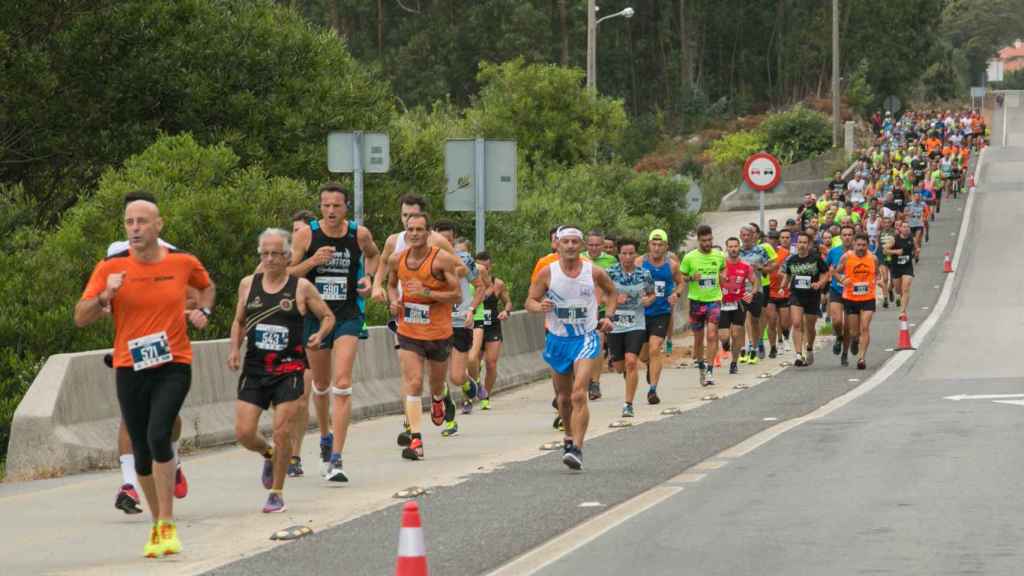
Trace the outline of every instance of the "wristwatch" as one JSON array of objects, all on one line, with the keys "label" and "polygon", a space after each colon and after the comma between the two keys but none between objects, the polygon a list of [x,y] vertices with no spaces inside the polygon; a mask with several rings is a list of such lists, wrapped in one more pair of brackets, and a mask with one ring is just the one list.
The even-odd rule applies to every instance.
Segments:
[{"label": "wristwatch", "polygon": [[207,317],[210,317],[212,313],[211,309],[206,307],[202,307],[204,308],[199,308],[199,311]]}]

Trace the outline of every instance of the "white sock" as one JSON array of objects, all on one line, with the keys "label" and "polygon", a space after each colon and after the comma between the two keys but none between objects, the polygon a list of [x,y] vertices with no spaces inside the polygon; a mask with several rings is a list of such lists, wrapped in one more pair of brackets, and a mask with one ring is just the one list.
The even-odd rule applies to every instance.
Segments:
[{"label": "white sock", "polygon": [[177,467],[180,467],[181,463],[179,452],[179,441],[172,441],[172,449]]},{"label": "white sock", "polygon": [[131,484],[137,492],[140,491],[134,465],[134,454],[127,454],[119,456],[120,467],[122,472],[123,484]]}]

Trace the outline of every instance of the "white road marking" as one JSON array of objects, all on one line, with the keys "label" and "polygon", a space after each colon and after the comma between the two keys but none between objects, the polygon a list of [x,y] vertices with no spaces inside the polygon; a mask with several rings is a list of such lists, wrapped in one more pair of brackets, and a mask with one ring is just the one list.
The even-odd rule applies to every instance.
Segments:
[{"label": "white road marking", "polygon": [[993,400],[1017,398],[1024,398],[1024,393],[1017,394],[998,394],[970,395],[962,394],[944,397],[944,399],[956,401],[967,400]]}]

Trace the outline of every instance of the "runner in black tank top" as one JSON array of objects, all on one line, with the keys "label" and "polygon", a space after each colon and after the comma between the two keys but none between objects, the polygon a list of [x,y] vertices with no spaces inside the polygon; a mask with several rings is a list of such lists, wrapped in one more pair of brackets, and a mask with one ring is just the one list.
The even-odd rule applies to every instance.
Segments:
[{"label": "runner in black tank top", "polygon": [[[244,365],[239,387],[240,393],[247,387],[273,387],[289,376],[300,375],[307,368],[303,342],[303,318],[295,302],[298,279],[290,276],[284,287],[276,293],[270,294],[263,290],[263,274],[259,273],[254,275],[246,304],[246,334],[247,344]],[[293,400],[301,396],[301,381],[298,394]]]},{"label": "runner in black tank top", "polygon": [[339,326],[352,319],[359,318],[361,328],[363,312],[357,291],[357,283],[362,274],[362,251],[357,240],[357,224],[350,220],[343,236],[338,238],[327,236],[319,225],[311,226],[311,241],[302,259],[308,259],[322,247],[329,246],[335,250],[330,262],[313,268],[306,274],[306,278],[313,283],[334,314]]}]

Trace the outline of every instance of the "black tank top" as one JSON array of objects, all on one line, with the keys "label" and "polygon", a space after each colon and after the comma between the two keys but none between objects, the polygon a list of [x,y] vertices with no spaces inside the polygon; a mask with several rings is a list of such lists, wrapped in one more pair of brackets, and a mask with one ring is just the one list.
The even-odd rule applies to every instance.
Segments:
[{"label": "black tank top", "polygon": [[327,236],[317,222],[311,224],[312,235],[310,244],[303,259],[311,257],[320,247],[331,246],[335,249],[333,258],[328,263],[311,269],[306,278],[313,283],[335,316],[339,323],[356,317],[363,312],[357,292],[357,283],[362,274],[362,253],[357,240],[357,224],[353,221],[349,221],[344,236],[337,238]]},{"label": "black tank top", "polygon": [[246,326],[247,345],[243,372],[247,376],[270,376],[302,372],[306,367],[303,342],[303,318],[298,309],[296,298],[298,278],[290,277],[281,290],[271,295],[264,291],[262,285],[263,273],[258,273],[254,275],[246,303]]}]

